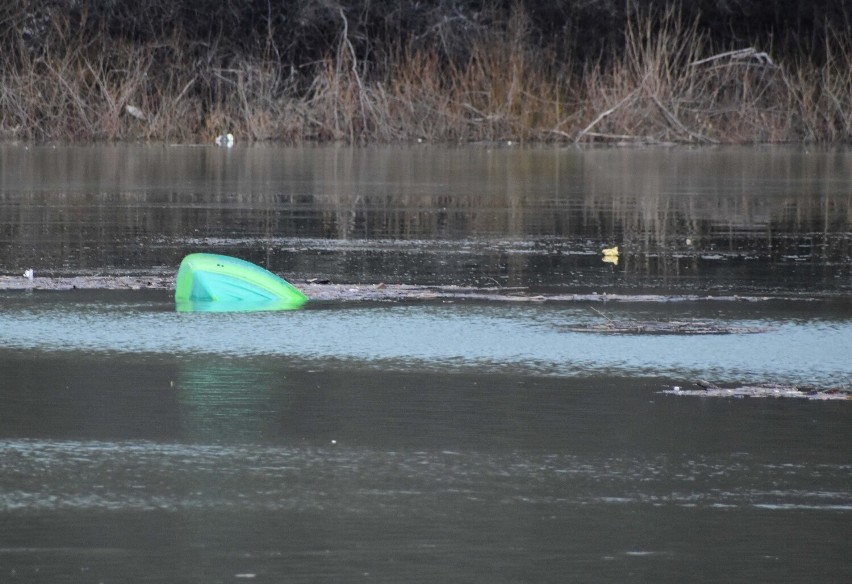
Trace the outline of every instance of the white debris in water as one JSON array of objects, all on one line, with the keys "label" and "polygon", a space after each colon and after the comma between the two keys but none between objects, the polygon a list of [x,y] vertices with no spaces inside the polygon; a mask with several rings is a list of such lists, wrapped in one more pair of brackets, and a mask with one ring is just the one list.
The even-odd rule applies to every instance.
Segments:
[{"label": "white debris in water", "polygon": [[219,146],[230,148],[233,147],[235,141],[233,133],[228,133],[219,136],[215,138],[215,143]]},{"label": "white debris in water", "polygon": [[669,389],[664,389],[660,393],[664,394],[684,396],[743,398],[794,398],[812,400],[852,400],[852,391],[846,388],[834,389],[800,389],[794,386],[776,385],[753,385],[730,388],[713,387],[693,389],[684,389],[679,386],[673,386]]}]

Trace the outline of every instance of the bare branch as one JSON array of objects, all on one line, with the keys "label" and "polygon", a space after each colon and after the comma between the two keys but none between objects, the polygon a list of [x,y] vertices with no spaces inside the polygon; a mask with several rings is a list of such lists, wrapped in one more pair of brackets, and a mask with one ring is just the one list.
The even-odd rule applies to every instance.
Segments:
[{"label": "bare branch", "polygon": [[624,98],[611,108],[601,113],[586,127],[578,133],[574,140],[575,144],[579,142],[588,132],[602,120],[616,111],[635,96],[638,90],[638,88],[631,92]]},{"label": "bare branch", "polygon": [[699,133],[691,131],[678,120],[675,115],[665,107],[656,96],[651,96],[654,102],[662,112],[667,121],[676,129],[701,142],[718,144],[717,140],[705,136]]},{"label": "bare branch", "polygon": [[771,66],[776,66],[768,54],[764,52],[758,52],[755,48],[749,48],[729,51],[690,63],[690,66],[695,66],[723,59],[738,60],[749,59],[753,59],[759,63]]}]

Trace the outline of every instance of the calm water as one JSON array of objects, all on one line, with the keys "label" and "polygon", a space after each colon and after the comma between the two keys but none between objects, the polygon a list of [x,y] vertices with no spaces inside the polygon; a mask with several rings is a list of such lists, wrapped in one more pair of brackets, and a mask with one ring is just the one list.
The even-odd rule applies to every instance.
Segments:
[{"label": "calm water", "polygon": [[[0,274],[170,274],[191,250],[230,253],[256,261],[292,279],[324,278],[341,283],[511,285],[537,292],[645,292],[749,295],[749,302],[605,303],[594,307],[615,320],[659,321],[697,318],[766,332],[712,336],[598,335],[569,330],[604,318],[583,304],[440,301],[351,303],[318,301],[295,313],[176,313],[169,291],[0,291],[0,582],[846,582],[852,580],[852,432],[850,402],[703,399],[659,394],[660,389],[707,378],[723,384],[774,382],[849,387],[852,381],[852,152],[785,149],[598,151],[492,148],[398,148],[394,149],[143,147],[31,148],[0,146]],[[623,251],[618,265],[602,263],[599,250],[618,243]]]},{"label": "calm water", "polygon": [[[606,150],[482,148],[249,148],[222,150],[200,147],[21,148],[0,146],[0,265],[10,274],[33,268],[42,274],[125,272],[173,272],[185,252],[202,249],[239,255],[290,277],[369,283],[520,285],[548,291],[585,289],[776,290],[851,292],[852,284],[852,151],[805,151],[793,149]],[[600,248],[619,244],[623,252],[618,268],[600,262]]]}]

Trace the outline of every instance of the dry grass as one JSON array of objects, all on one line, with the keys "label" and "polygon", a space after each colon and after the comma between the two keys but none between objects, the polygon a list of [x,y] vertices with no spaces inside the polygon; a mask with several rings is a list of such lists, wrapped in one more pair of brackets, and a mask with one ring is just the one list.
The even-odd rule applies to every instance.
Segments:
[{"label": "dry grass", "polygon": [[582,101],[587,109],[585,117],[592,121],[577,134],[577,139],[603,139],[654,142],[775,142],[795,139],[790,126],[789,106],[792,94],[781,69],[770,56],[751,48],[721,51],[713,50],[706,35],[693,24],[684,23],[675,11],[669,10],[658,19],[648,18],[632,23],[627,32],[626,51],[622,59],[610,59],[608,65],[595,67],[584,77],[584,93]]},{"label": "dry grass", "polygon": [[848,36],[840,35],[836,30],[826,26],[825,34],[826,42],[826,49],[823,62],[819,67],[807,62],[798,63],[787,73],[787,80],[792,96],[790,108],[795,114],[799,125],[798,129],[804,140],[822,142],[849,142],[852,137],[852,51],[852,43]]},{"label": "dry grass", "polygon": [[[746,143],[750,142],[849,142],[852,138],[852,39],[827,27],[827,50],[819,65],[805,59],[785,63],[757,47],[713,47],[705,33],[672,9],[632,19],[626,29],[624,46],[596,62],[578,68],[570,57],[532,43],[530,25],[523,11],[517,8],[503,27],[473,37],[463,59],[450,60],[438,48],[403,42],[372,52],[369,60],[360,57],[350,36],[348,20],[341,9],[339,41],[320,62],[305,65],[305,71],[284,70],[273,54],[235,55],[214,46],[196,46],[176,36],[167,42],[134,44],[126,40],[102,45],[76,38],[67,22],[57,19],[50,23],[65,49],[31,55],[23,50],[0,54],[0,135],[7,138],[37,141],[146,140],[207,142],[222,132],[231,131],[242,141],[343,141],[352,143],[424,140],[448,142],[505,141]],[[139,109],[144,120],[129,114],[128,105]]]}]

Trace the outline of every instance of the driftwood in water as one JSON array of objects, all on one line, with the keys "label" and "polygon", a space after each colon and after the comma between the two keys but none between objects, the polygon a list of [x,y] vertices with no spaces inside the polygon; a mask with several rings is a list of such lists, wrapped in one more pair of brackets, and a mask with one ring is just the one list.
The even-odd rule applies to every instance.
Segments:
[{"label": "driftwood in water", "polygon": [[815,400],[852,400],[852,389],[844,388],[829,388],[799,387],[794,385],[774,384],[765,384],[749,385],[727,388],[723,388],[703,380],[698,380],[694,387],[684,388],[676,386],[663,390],[662,394],[685,396],[753,398],[789,398]]},{"label": "driftwood in water", "polygon": [[662,334],[695,335],[745,334],[766,332],[771,329],[764,327],[747,327],[726,325],[706,320],[691,319],[684,321],[637,321],[633,320],[617,321],[593,307],[587,307],[607,321],[601,323],[566,327],[566,331],[575,332],[609,333],[616,334]]},{"label": "driftwood in water", "polygon": [[583,332],[621,334],[665,334],[690,335],[750,334],[765,332],[772,330],[766,327],[753,327],[731,326],[704,320],[689,320],[685,321],[652,321],[648,322],[634,321],[616,321],[598,324],[567,327],[565,330],[572,332]]}]

